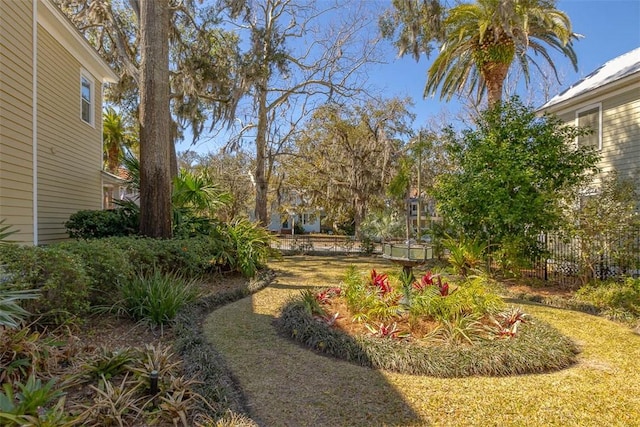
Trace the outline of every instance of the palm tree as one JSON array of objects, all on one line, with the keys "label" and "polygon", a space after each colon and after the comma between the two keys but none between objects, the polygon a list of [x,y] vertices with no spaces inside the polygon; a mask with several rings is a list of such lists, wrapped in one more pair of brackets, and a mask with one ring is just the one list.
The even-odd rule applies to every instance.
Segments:
[{"label": "palm tree", "polygon": [[127,125],[125,118],[112,107],[108,107],[103,113],[103,154],[106,170],[112,173],[116,173],[118,168],[121,164],[126,151],[133,149],[136,144],[136,138],[132,135],[132,131],[131,127]]},{"label": "palm tree", "polygon": [[503,84],[513,62],[516,58],[522,68],[527,85],[530,77],[529,63],[540,69],[530,52],[545,59],[558,79],[557,70],[545,46],[550,46],[570,59],[573,66],[577,70],[577,58],[571,42],[580,36],[572,32],[571,23],[567,15],[561,11],[556,9],[554,0],[478,0],[472,4],[461,4],[450,9],[443,23],[444,37],[440,53],[428,71],[428,77],[424,95],[434,94],[441,86],[441,98],[450,99],[453,95],[466,89],[471,92],[476,91],[479,100],[486,90],[490,107],[501,100]]}]

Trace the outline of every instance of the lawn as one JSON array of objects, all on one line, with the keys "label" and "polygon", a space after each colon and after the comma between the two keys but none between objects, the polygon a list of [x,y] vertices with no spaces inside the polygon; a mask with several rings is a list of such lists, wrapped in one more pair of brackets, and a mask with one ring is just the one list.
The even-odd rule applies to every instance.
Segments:
[{"label": "lawn", "polygon": [[580,344],[582,350],[577,366],[555,373],[501,378],[479,377],[448,379],[405,375],[371,370],[317,354],[277,335],[271,323],[287,299],[301,290],[338,284],[346,268],[352,264],[363,270],[392,268],[385,260],[353,257],[315,257],[295,256],[272,262],[270,266],[277,274],[277,279],[271,286],[251,296],[216,310],[207,319],[204,326],[206,336],[224,356],[246,394],[254,419],[267,426],[384,426],[471,425],[526,425],[627,426],[640,425],[640,338],[626,327],[602,318],[578,312],[516,302],[532,315],[548,322]]}]

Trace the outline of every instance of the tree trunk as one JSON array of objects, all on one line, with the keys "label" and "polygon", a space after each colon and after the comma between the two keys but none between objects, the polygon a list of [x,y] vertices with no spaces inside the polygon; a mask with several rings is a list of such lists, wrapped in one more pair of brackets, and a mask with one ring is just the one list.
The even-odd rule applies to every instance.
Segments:
[{"label": "tree trunk", "polygon": [[506,78],[509,68],[509,64],[506,64],[498,62],[491,62],[486,64],[481,70],[481,73],[487,85],[487,98],[489,107],[492,107],[502,101],[502,93],[504,81]]},{"label": "tree trunk", "polygon": [[141,54],[140,77],[140,233],[149,237],[170,238],[172,231],[171,181],[170,166],[170,134],[168,33],[169,23],[169,0],[140,0],[140,32]]},{"label": "tree trunk", "polygon": [[267,226],[269,222],[267,215],[267,207],[268,181],[266,175],[266,158],[267,136],[267,109],[266,88],[258,87],[259,94],[258,97],[258,120],[256,140],[256,162],[255,179],[256,183],[255,216],[261,225]]}]

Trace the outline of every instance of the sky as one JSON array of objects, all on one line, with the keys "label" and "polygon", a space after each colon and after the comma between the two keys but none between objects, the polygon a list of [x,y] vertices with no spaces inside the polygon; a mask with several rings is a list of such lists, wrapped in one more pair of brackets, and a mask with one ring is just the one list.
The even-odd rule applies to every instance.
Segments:
[{"label": "sky", "polygon": [[[561,82],[556,82],[551,96],[564,90],[608,61],[640,46],[640,0],[560,0],[556,7],[568,15],[572,23],[574,32],[584,36],[573,44],[578,58],[578,71],[574,70],[569,60],[559,55],[552,54]],[[443,120],[453,120],[460,109],[460,103],[454,100],[447,102],[436,97],[423,98],[427,70],[435,57],[435,52],[430,59],[423,57],[417,62],[409,56],[397,59],[390,45],[387,50],[389,57],[387,64],[374,66],[369,70],[370,84],[383,89],[385,97],[411,97],[415,103],[412,111],[416,116],[414,123],[415,129],[433,122],[439,123]],[[185,141],[177,147],[179,151],[189,148],[202,153],[217,151],[217,146],[210,141],[190,148],[190,136],[186,135]],[[524,97],[524,88],[519,86],[518,93]],[[545,64],[544,60],[540,58],[540,64]],[[549,53],[554,51],[549,47]]]}]

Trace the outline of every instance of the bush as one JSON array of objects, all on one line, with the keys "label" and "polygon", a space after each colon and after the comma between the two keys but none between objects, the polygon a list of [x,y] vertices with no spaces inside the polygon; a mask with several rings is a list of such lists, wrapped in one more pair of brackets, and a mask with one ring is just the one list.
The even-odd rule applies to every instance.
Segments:
[{"label": "bush", "polygon": [[68,233],[71,238],[81,239],[100,238],[114,236],[129,236],[137,233],[139,226],[139,217],[136,211],[129,209],[120,208],[111,210],[85,210],[79,211],[71,215],[69,220],[65,224]]},{"label": "bush", "polygon": [[122,300],[115,306],[120,310],[124,311],[136,320],[141,320],[156,325],[163,325],[174,319],[180,309],[197,298],[198,294],[196,283],[176,274],[165,274],[158,269],[149,274],[141,274],[128,283],[118,285]]},{"label": "bush", "polygon": [[630,320],[634,318],[640,318],[640,279],[636,278],[628,278],[622,283],[611,281],[603,282],[585,286],[579,289],[573,299],[580,303],[592,305],[603,314],[619,320]]},{"label": "bush", "polygon": [[90,279],[90,289],[89,300],[92,305],[114,304],[117,293],[117,285],[129,281],[134,275],[133,267],[125,251],[116,245],[113,240],[96,239],[87,241],[70,241],[53,245],[53,247],[72,253],[83,263],[84,268]]},{"label": "bush", "polygon": [[256,224],[245,220],[239,220],[231,224],[220,224],[219,228],[210,235],[209,243],[211,248],[213,262],[220,266],[231,270],[240,272],[247,277],[253,277],[259,269],[265,265],[268,258],[272,252],[270,245],[272,238],[268,231]]},{"label": "bush", "polygon": [[207,272],[211,267],[211,259],[209,239],[205,237],[186,239],[173,239],[165,240],[130,236],[132,237],[113,237],[104,241],[122,250],[129,262],[137,272],[148,273],[157,268],[166,273],[177,272],[189,277],[199,276]]},{"label": "bush", "polygon": [[47,320],[55,324],[62,324],[67,321],[76,319],[86,313],[89,307],[89,293],[90,279],[86,273],[81,262],[75,255],[55,247],[34,247],[0,246],[0,257],[3,261],[5,270],[11,277],[16,286],[20,288],[40,291],[41,297],[25,303],[25,308],[33,314],[45,316]]}]

